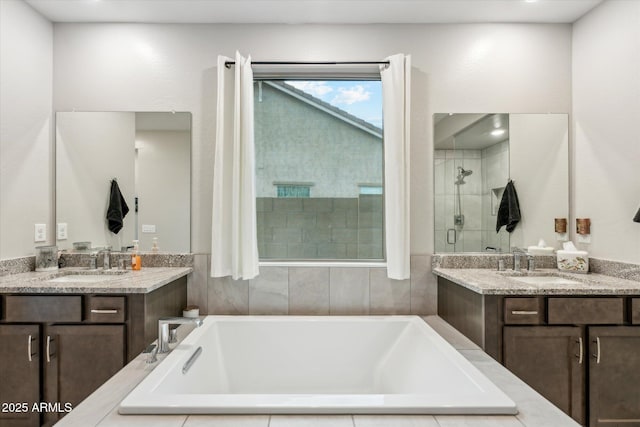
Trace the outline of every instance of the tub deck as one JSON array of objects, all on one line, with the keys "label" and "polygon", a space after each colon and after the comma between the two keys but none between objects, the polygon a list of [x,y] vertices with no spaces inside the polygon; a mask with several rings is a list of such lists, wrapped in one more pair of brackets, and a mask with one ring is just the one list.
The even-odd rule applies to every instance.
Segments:
[{"label": "tub deck", "polygon": [[416,316],[206,316],[202,327],[196,329],[122,402],[119,411],[124,414],[517,414],[515,403],[510,399],[420,318]]},{"label": "tub deck", "polygon": [[146,427],[156,426],[179,427],[211,426],[222,427],[283,427],[294,426],[317,427],[372,427],[376,426],[397,427],[487,427],[540,427],[544,426],[565,427],[575,427],[580,426],[487,355],[479,348],[437,316],[427,316],[424,320],[515,402],[519,411],[517,415],[310,415],[124,415],[118,414],[118,407],[123,398],[141,382],[151,370],[145,363],[145,356],[141,355],[122,370],[59,422],[56,426],[135,426]]}]

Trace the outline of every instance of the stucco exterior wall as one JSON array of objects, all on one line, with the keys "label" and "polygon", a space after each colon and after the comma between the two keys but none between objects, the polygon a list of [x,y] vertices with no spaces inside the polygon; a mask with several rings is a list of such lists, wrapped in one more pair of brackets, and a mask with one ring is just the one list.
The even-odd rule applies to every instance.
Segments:
[{"label": "stucco exterior wall", "polygon": [[382,184],[383,154],[382,139],[375,136],[286,93],[263,83],[261,91],[256,87],[254,100],[257,197],[276,197],[276,187],[273,182],[312,183],[310,197],[357,197],[359,193],[358,184]]}]

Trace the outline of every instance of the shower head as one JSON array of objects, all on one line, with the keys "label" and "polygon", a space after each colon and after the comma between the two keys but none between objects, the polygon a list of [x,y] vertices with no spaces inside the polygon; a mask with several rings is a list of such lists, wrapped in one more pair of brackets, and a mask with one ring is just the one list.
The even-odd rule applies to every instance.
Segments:
[{"label": "shower head", "polygon": [[460,177],[466,177],[472,174],[474,172],[471,170],[466,170],[460,166],[458,166],[459,174]]},{"label": "shower head", "polygon": [[460,185],[465,184],[464,178],[472,174],[474,172],[471,170],[466,170],[460,166],[457,167],[457,168],[459,172],[454,183],[456,185]]}]

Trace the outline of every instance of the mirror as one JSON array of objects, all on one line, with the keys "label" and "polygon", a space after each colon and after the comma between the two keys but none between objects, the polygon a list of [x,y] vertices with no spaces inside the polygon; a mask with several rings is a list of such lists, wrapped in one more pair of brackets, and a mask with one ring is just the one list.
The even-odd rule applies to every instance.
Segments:
[{"label": "mirror", "polygon": [[[93,248],[109,246],[115,251],[131,245],[134,239],[139,240],[140,251],[150,251],[155,239],[160,252],[190,252],[191,126],[191,114],[167,112],[57,112],[56,117],[56,239],[58,249],[73,249],[73,242],[90,242]],[[106,218],[112,180],[115,179],[129,211],[124,217],[122,229],[116,234],[108,230]]]},{"label": "mirror", "polygon": [[[568,218],[569,206],[568,114],[521,114],[493,113],[489,114],[434,114],[434,231],[436,252],[484,252],[489,251],[508,252],[513,247],[525,248],[536,244],[543,238],[548,246],[560,247],[554,229],[554,218]],[[513,181],[518,197],[521,219],[511,234],[503,227],[496,233],[497,214],[504,189],[509,180]]]}]

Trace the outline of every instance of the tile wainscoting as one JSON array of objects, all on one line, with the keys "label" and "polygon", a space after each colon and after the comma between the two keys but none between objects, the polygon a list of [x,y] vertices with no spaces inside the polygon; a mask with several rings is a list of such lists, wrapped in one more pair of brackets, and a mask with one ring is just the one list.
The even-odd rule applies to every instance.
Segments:
[{"label": "tile wainscoting", "polygon": [[373,267],[300,267],[260,266],[260,274],[256,279],[234,281],[230,277],[210,278],[210,254],[195,254],[194,259],[194,271],[189,280],[188,291],[188,303],[199,306],[201,314],[236,315],[380,315],[403,314],[427,315],[436,313],[437,289],[435,277],[431,272],[431,255],[416,255],[411,257],[411,278],[406,280],[392,280],[387,278],[385,268]]}]

